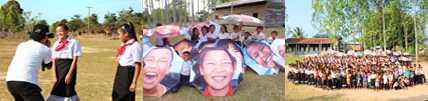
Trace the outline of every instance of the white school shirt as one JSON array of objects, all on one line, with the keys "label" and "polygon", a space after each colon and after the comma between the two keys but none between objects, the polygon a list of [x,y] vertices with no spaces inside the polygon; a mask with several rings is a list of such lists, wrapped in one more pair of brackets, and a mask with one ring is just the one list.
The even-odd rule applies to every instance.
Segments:
[{"label": "white school shirt", "polygon": [[250,37],[255,38],[258,40],[264,40],[265,36],[266,35],[261,32],[260,33],[254,32],[256,33],[252,34],[252,36]]},{"label": "white school shirt", "polygon": [[46,46],[38,42],[32,40],[30,41],[24,42],[18,45],[14,56],[8,68],[6,79],[6,83],[8,81],[21,81],[26,82],[37,85],[38,87],[38,72],[42,63],[42,59],[44,62],[44,64],[48,64],[52,61],[51,56],[52,54],[50,49]]},{"label": "white school shirt", "polygon": [[213,33],[209,32],[206,34],[208,40],[208,38],[215,38],[215,39],[219,37],[218,34],[219,33]]},{"label": "white school shirt", "polygon": [[[139,43],[139,42],[135,41],[137,42],[134,42],[133,44],[126,46],[126,48],[123,54],[124,55],[119,56],[118,58],[120,66],[133,66],[137,65],[134,63],[137,62],[142,63],[142,47]],[[134,41],[134,39],[133,39],[126,41],[126,44],[128,44]],[[122,46],[125,44],[123,43],[120,45]]]},{"label": "white school shirt", "polygon": [[52,54],[52,58],[59,59],[73,59],[74,56],[78,56],[78,57],[82,56],[81,48],[80,44],[77,40],[73,39],[69,36],[68,36],[67,40],[68,42],[63,49],[59,50],[60,51],[55,51],[56,47],[60,45],[60,40],[56,41],[53,46]]},{"label": "white school shirt", "polygon": [[209,40],[208,39],[208,34],[207,36],[208,33],[204,36],[201,32],[201,35],[200,33],[198,37],[200,38],[199,41],[200,42]]},{"label": "white school shirt", "polygon": [[157,37],[156,40],[155,45],[158,46],[163,46],[164,45],[163,42],[163,38],[161,37]]},{"label": "white school shirt", "polygon": [[231,39],[233,39],[237,37],[240,37],[237,39],[232,41],[241,41],[241,35],[242,31],[238,31],[240,32],[233,32],[230,36]]},{"label": "white school shirt", "polygon": [[273,39],[272,37],[271,37],[268,38],[268,43],[270,44],[274,43],[272,42],[278,38]]},{"label": "white school shirt", "polygon": [[231,39],[229,34],[225,32],[226,33],[219,33],[218,36],[219,39]]},{"label": "white school shirt", "polygon": [[182,68],[180,74],[187,76],[191,75],[190,74],[190,68],[192,68],[192,63],[189,59],[188,61],[184,61],[182,65]]},{"label": "white school shirt", "polygon": [[244,45],[248,45],[251,41],[251,37],[248,37],[246,40],[245,37],[242,38],[242,42]]}]

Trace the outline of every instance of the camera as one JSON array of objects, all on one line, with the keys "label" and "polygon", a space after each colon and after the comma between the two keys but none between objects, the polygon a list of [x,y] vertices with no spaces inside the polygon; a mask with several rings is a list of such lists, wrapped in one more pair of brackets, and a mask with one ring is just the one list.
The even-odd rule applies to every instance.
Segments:
[{"label": "camera", "polygon": [[47,33],[46,36],[47,34],[48,38],[54,38],[54,33]]}]

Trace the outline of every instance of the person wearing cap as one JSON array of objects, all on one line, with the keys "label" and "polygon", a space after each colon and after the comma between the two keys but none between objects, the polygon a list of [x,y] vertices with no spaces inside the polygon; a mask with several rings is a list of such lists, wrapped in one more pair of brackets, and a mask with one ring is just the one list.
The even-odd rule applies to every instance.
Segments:
[{"label": "person wearing cap", "polygon": [[80,43],[76,40],[72,39],[68,34],[69,29],[68,29],[67,25],[63,24],[59,24],[56,28],[56,33],[58,37],[58,39],[54,44],[52,50],[53,70],[53,81],[54,85],[50,94],[50,95],[47,96],[46,100],[49,101],[57,101],[61,100],[70,101],[76,101],[80,100],[75,90],[77,70],[77,67],[78,57],[82,56],[81,48]]},{"label": "person wearing cap", "polygon": [[12,61],[9,66],[6,78],[7,87],[10,93],[16,101],[44,101],[43,97],[40,92],[41,90],[38,84],[38,72],[42,64],[49,69],[50,69],[52,65],[50,45],[44,43],[47,43],[48,37],[53,38],[53,34],[48,33],[49,29],[46,25],[38,24],[33,27],[33,30],[30,36],[31,40],[19,44],[17,48],[14,56]]}]

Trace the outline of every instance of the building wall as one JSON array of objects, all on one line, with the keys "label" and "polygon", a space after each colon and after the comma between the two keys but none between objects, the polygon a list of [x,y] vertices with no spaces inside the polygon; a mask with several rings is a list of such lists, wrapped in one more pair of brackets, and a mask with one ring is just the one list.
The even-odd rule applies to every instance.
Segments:
[{"label": "building wall", "polygon": [[267,2],[266,16],[266,20],[264,20],[265,24],[265,27],[269,28],[272,27],[284,27],[285,25],[285,3],[271,2]]}]

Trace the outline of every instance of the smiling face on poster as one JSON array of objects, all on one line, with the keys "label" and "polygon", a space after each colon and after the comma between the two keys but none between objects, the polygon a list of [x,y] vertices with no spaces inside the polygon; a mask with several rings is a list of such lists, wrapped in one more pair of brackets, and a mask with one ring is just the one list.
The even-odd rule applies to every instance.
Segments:
[{"label": "smiling face on poster", "polygon": [[273,59],[273,60],[277,65],[281,67],[281,69],[285,70],[285,39],[278,39],[274,40],[270,46],[270,47],[274,54]]},{"label": "smiling face on poster", "polygon": [[234,40],[228,39],[220,39],[218,40],[217,40],[213,47],[225,47],[229,50],[237,57],[238,57],[239,60],[238,64],[242,66],[243,70],[243,72],[245,72],[246,66],[243,65],[244,61],[243,55],[242,48],[233,41]]},{"label": "smiling face on poster", "polygon": [[174,53],[172,48],[157,47],[153,47],[145,53],[143,55],[143,95],[146,96],[152,96],[159,97],[161,96],[167,91],[178,83],[179,83],[180,78],[179,73],[181,69],[181,65],[183,61],[175,52]]},{"label": "smiling face on poster", "polygon": [[180,35],[180,32],[183,28],[179,26],[175,25],[162,25],[164,26],[159,26],[155,28],[152,35],[150,36],[153,37],[171,37],[175,36]]},{"label": "smiling face on poster", "polygon": [[226,47],[207,47],[201,51],[198,55],[193,58],[193,60],[195,63],[192,70],[190,82],[203,93],[205,97],[224,96],[231,96],[239,84],[243,79],[242,72],[242,68],[238,68],[237,61],[238,58],[232,54]]},{"label": "smiling face on poster", "polygon": [[[173,46],[174,50],[178,52],[179,56],[182,57],[184,52],[186,51],[190,52],[196,44],[195,42],[185,39],[179,42]],[[193,55],[189,58],[193,58],[194,55]]]},{"label": "smiling face on poster", "polygon": [[279,70],[280,67],[276,65],[274,61],[273,60],[274,55],[269,45],[266,41],[259,41],[253,40],[243,49],[244,51],[244,59],[245,63],[258,73],[260,75],[276,75]]}]

